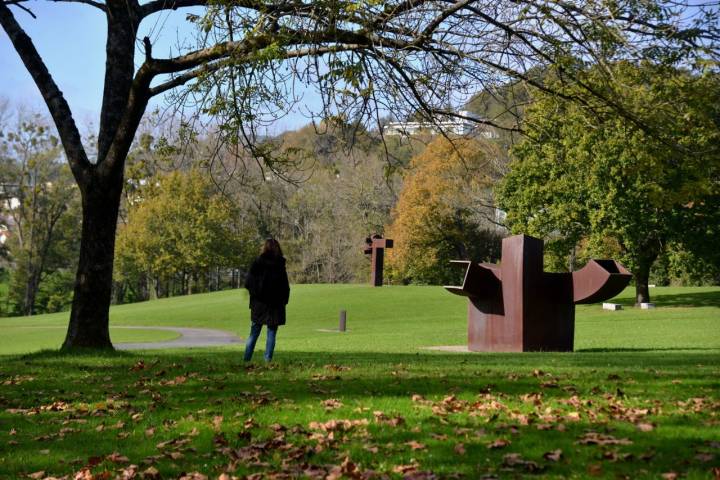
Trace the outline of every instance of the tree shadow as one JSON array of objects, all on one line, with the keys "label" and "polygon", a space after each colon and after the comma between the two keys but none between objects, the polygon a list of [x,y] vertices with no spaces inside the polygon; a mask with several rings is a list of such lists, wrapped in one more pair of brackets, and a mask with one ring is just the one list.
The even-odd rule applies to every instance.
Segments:
[{"label": "tree shadow", "polygon": [[[200,429],[191,457],[220,462],[213,450],[213,417],[222,415],[227,423],[239,425],[252,416],[260,427],[252,430],[253,440],[245,439],[239,426],[225,432],[231,448],[241,448],[269,432],[276,421],[289,427],[298,422],[307,431],[309,422],[341,418],[368,418],[374,445],[392,445],[406,453],[387,452],[399,462],[409,463],[412,455],[421,456],[428,469],[475,471],[479,464],[500,465],[506,453],[515,452],[547,466],[548,474],[571,475],[572,468],[599,455],[598,447],[578,447],[575,442],[588,430],[606,427],[584,421],[566,423],[568,431],[541,430],[532,425],[521,425],[508,416],[474,418],[456,415],[434,416],[430,407],[412,400],[414,395],[439,404],[451,394],[469,400],[488,392],[505,404],[522,406],[521,395],[542,393],[543,401],[616,396],[621,388],[629,398],[664,399],[668,396],[684,400],[698,392],[716,390],[718,380],[707,370],[698,369],[697,364],[712,365],[720,356],[701,349],[669,355],[661,349],[625,349],[571,353],[482,354],[354,352],[346,353],[277,351],[277,363],[244,363],[241,350],[196,349],[191,352],[99,352],[80,355],[48,350],[28,355],[3,358],[4,371],[35,377],[25,383],[4,388],[0,401],[0,422],[17,426],[22,438],[14,451],[30,462],[28,472],[47,468],[57,458],[89,457],[119,450],[136,462],[157,451],[156,444],[176,438],[193,427]],[[703,429],[685,429],[689,419],[681,412],[664,417],[658,434],[637,433],[634,424],[620,425],[616,437],[631,436],[635,444],[625,450],[637,457],[652,449],[654,460],[667,469],[695,455],[693,447],[707,440]],[[89,423],[70,426],[79,432],[41,443],[31,437],[57,433],[59,420],[74,418],[63,411],[42,411],[32,416],[12,416],[7,409],[37,407],[61,401],[86,403],[91,409],[108,402],[108,397],[119,403],[117,409],[100,411],[84,417]],[[568,465],[544,463],[542,453],[558,447],[568,452],[579,448],[582,460]],[[398,427],[386,427],[375,420],[374,409],[390,417],[405,415],[407,422]],[[358,444],[352,447],[352,459],[368,466],[378,462]],[[607,473],[634,472],[643,466],[627,464],[607,465]],[[513,438],[510,448],[494,451],[486,445],[496,438]],[[665,391],[677,375],[692,391]],[[321,403],[331,398],[341,399],[342,409],[325,411]],[[427,444],[427,450],[413,453],[405,444],[413,440]],[[459,456],[454,449],[457,442],[463,442],[468,453]],[[41,448],[51,448],[51,458],[36,454]],[[163,459],[160,466],[172,472],[171,460]],[[152,438],[143,433],[150,427],[158,429]],[[432,435],[447,435],[451,441],[441,442]],[[123,431],[130,435],[120,442],[117,435]],[[145,415],[137,421],[131,417],[139,412]],[[113,427],[121,419],[127,426]],[[469,428],[474,434],[457,433]],[[481,437],[472,436],[482,429]]]},{"label": "tree shadow", "polygon": [[692,292],[677,294],[651,294],[652,301],[659,306],[686,307],[716,307],[720,308],[720,290],[708,292]]},{"label": "tree shadow", "polygon": [[578,349],[573,353],[606,353],[629,352],[661,352],[665,351],[669,352],[676,351],[714,351],[720,354],[720,347],[712,348],[714,347],[679,347],[657,348],[630,348],[618,347],[616,348],[611,347],[607,348],[590,348]]}]

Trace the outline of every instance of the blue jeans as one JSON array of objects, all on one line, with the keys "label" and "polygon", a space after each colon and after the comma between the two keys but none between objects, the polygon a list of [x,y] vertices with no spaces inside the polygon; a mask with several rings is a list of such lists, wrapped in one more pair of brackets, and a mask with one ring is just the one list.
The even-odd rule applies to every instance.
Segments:
[{"label": "blue jeans", "polygon": [[[254,351],[256,343],[260,335],[262,327],[262,324],[251,322],[251,327],[250,334],[247,340],[245,349],[244,358],[245,361],[250,361]],[[264,358],[266,362],[271,362],[275,346],[277,326],[273,327],[268,326],[267,331],[266,346],[264,354]]]}]

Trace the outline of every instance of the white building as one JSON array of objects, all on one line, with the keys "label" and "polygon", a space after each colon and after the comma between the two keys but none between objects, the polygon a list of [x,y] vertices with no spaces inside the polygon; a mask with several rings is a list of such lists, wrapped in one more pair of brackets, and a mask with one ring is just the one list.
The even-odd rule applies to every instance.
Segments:
[{"label": "white building", "polygon": [[391,122],[384,126],[383,133],[388,136],[412,136],[424,131],[434,134],[438,134],[441,130],[451,134],[460,135],[467,135],[477,131],[480,134],[486,138],[498,138],[497,133],[491,128],[470,120],[468,118],[480,119],[468,111],[461,111],[457,114],[466,118],[450,117],[441,120],[435,123],[421,122]]}]

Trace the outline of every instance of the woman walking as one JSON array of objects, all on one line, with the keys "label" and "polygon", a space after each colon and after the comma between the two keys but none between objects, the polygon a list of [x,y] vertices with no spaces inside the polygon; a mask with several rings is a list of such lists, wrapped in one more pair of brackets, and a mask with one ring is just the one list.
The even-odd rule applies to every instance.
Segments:
[{"label": "woman walking", "polygon": [[244,361],[250,361],[263,325],[267,325],[267,336],[264,357],[266,362],[272,361],[278,326],[286,324],[286,313],[285,309],[289,299],[290,288],[286,268],[286,262],[277,239],[269,238],[264,243],[261,254],[253,263],[246,279],[245,286],[248,290],[250,295],[251,325],[250,335],[247,340],[244,357]]}]

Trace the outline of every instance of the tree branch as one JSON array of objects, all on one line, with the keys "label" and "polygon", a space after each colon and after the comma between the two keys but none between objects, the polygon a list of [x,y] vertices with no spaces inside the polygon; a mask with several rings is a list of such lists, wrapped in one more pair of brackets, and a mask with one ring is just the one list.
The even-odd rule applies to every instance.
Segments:
[{"label": "tree branch", "polygon": [[108,12],[105,4],[91,0],[48,0],[57,3],[63,2],[68,3],[79,3],[89,5],[99,9],[104,12]]},{"label": "tree branch", "polygon": [[[154,87],[149,89],[149,96],[152,97],[184,84],[203,75],[214,72],[222,68],[228,67],[227,57],[212,63],[206,63],[196,69],[188,71]],[[282,56],[283,60],[310,56],[361,50],[368,47],[364,45],[354,44],[345,45],[301,48],[285,52]]]},{"label": "tree branch", "polygon": [[42,95],[56,126],[74,176],[80,182],[91,166],[69,106],[62,93],[55,82],[30,38],[18,23],[5,3],[0,3],[0,23],[10,39],[13,45]]},{"label": "tree branch", "polygon": [[[206,6],[213,2],[207,0],[154,0],[140,6],[142,17],[146,17],[158,12],[165,10],[176,10],[180,8],[183,8],[199,6]],[[239,0],[231,2],[233,7],[257,9],[256,10],[267,7],[268,5],[260,1],[248,0]]]}]

